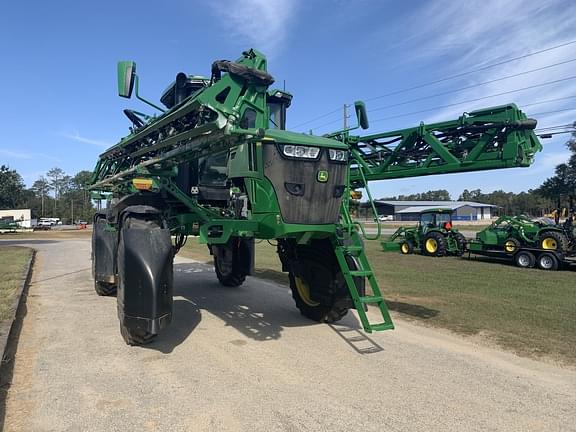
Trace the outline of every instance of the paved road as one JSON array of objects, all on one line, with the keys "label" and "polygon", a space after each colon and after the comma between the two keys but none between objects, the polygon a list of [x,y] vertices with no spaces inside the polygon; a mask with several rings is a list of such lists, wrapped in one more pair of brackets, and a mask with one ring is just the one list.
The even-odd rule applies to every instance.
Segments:
[{"label": "paved road", "polygon": [[272,283],[249,278],[245,286],[234,290],[218,286],[210,266],[179,260],[175,267],[175,323],[157,342],[145,348],[127,347],[119,336],[114,298],[98,298],[92,290],[88,240],[43,241],[32,244],[39,251],[14,365],[13,380],[6,399],[5,431],[344,431],[576,431],[576,373],[478,346],[458,338],[397,320],[397,330],[368,336],[358,330],[358,321],[353,314],[336,326],[314,324],[301,317],[293,307],[288,289]]}]

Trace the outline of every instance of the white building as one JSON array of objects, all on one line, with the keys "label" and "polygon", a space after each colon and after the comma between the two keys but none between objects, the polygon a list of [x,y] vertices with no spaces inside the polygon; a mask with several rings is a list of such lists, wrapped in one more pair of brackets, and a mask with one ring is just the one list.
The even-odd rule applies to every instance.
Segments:
[{"label": "white building", "polygon": [[16,209],[14,210],[0,210],[0,220],[11,222],[17,222],[23,228],[31,228],[31,209]]},{"label": "white building", "polygon": [[414,221],[419,219],[419,215],[421,211],[435,208],[449,208],[454,210],[453,220],[467,220],[471,221],[480,220],[489,220],[493,215],[493,209],[497,207],[493,205],[467,201],[398,201],[376,200],[374,202],[379,215],[394,215],[394,220],[401,221]]}]

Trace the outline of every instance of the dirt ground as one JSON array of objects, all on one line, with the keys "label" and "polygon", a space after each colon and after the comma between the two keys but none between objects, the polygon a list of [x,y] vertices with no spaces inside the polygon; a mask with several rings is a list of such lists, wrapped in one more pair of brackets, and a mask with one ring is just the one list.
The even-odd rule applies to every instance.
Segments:
[{"label": "dirt ground", "polygon": [[337,325],[320,325],[302,318],[294,307],[289,290],[272,282],[251,278],[240,288],[220,287],[210,266],[178,258],[175,265],[174,323],[154,343],[146,347],[127,347],[119,335],[115,299],[96,296],[90,274],[90,241],[88,236],[75,239],[47,237],[24,241],[4,238],[39,250],[21,327],[17,334],[17,352],[3,367],[2,419],[5,431],[240,431],[346,431],[355,430],[378,431],[576,431],[576,371],[515,356],[437,330],[421,327],[395,317],[397,330],[368,335],[361,331],[356,315],[351,313]]}]

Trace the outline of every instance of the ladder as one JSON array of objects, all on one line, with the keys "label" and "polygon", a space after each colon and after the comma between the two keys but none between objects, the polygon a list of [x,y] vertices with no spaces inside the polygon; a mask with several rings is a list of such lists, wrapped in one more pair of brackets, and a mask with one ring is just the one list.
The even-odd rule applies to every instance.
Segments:
[{"label": "ladder", "polygon": [[[350,245],[345,245],[343,239],[336,239],[334,246],[335,252],[341,271],[343,275],[364,329],[368,333],[375,331],[380,331],[394,329],[394,325],[392,321],[387,307],[373,272],[366,256],[363,245],[357,232],[353,231],[350,235]],[[371,324],[366,313],[366,305],[374,305],[378,307],[381,313],[383,320],[381,323]],[[372,290],[372,295],[361,295],[356,284],[355,278],[366,278]],[[352,261],[355,263],[354,268],[349,268]],[[352,260],[346,258],[351,256]]]}]

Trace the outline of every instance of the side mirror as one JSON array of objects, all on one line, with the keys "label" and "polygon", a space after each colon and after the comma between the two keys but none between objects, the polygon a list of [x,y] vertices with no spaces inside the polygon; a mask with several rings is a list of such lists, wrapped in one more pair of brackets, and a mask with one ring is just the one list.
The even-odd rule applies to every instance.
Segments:
[{"label": "side mirror", "polygon": [[119,96],[127,98],[131,97],[134,85],[136,74],[136,63],[132,61],[120,61],[117,68],[118,74],[118,92]]},{"label": "side mirror", "polygon": [[357,118],[359,124],[362,129],[366,129],[369,127],[368,116],[367,118],[366,108],[364,102],[360,101],[356,101],[354,104],[355,109]]}]

